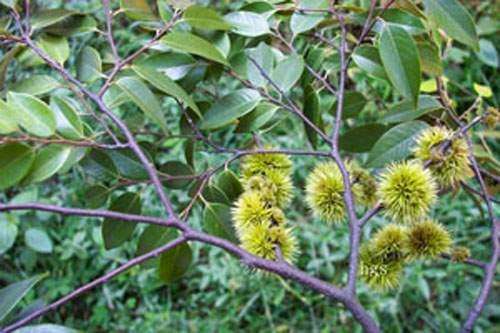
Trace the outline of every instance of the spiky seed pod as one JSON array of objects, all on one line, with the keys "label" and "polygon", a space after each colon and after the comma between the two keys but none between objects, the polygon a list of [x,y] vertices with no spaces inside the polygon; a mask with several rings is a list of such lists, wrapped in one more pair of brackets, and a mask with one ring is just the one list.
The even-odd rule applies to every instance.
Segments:
[{"label": "spiky seed pod", "polygon": [[266,154],[256,154],[248,155],[243,158],[241,165],[242,176],[245,181],[251,177],[255,175],[267,175],[271,171],[279,172],[284,175],[290,175],[292,166],[292,163],[288,156],[281,154],[272,154],[268,153]]},{"label": "spiky seed pod", "polygon": [[254,191],[259,192],[263,200],[274,206],[281,207],[285,207],[290,202],[292,195],[292,191],[293,185],[290,176],[278,170],[268,170],[265,175],[260,174],[252,176],[246,179],[243,179],[243,184],[245,191]]},{"label": "spiky seed pod", "polygon": [[289,262],[293,262],[297,252],[297,244],[296,239],[293,235],[291,229],[280,226],[274,226],[269,222],[263,222],[265,223],[254,224],[248,227],[242,235],[241,238],[241,245],[244,249],[253,254],[260,257],[271,260],[276,260],[276,246],[280,246],[281,253],[284,259]]},{"label": "spiky seed pod", "polygon": [[490,106],[487,110],[488,114],[485,118],[484,121],[485,125],[490,129],[494,129],[500,122],[500,112],[497,108],[491,107]]},{"label": "spiky seed pod", "polygon": [[377,193],[385,209],[385,213],[396,221],[409,222],[414,221],[427,214],[431,205],[435,202],[437,193],[437,186],[429,170],[423,168],[420,163],[414,161],[410,162],[402,162],[393,164],[381,175]]},{"label": "spiky seed pod", "polygon": [[415,223],[408,228],[408,242],[407,246],[409,259],[428,258],[434,258],[443,253],[449,252],[452,243],[452,239],[448,231],[440,224],[430,219]]},{"label": "spiky seed pod", "polygon": [[387,261],[400,261],[404,260],[407,254],[406,247],[408,241],[407,228],[396,224],[388,224],[375,234],[370,242],[376,255],[380,256]]},{"label": "spiky seed pod", "polygon": [[333,162],[324,162],[317,165],[307,178],[306,183],[306,200],[314,215],[323,220],[329,222],[339,222],[343,220],[345,212],[343,196],[344,187],[342,175],[337,165]]},{"label": "spiky seed pod", "polygon": [[232,209],[232,216],[235,228],[238,235],[242,235],[250,225],[259,224],[270,220],[271,214],[271,209],[266,204],[259,193],[254,191],[247,192],[244,192],[238,199]]},{"label": "spiky seed pod", "polygon": [[470,251],[467,247],[461,246],[455,246],[457,247],[453,247],[451,251],[451,260],[454,262],[463,262],[470,257]]},{"label": "spiky seed pod", "polygon": [[384,290],[396,288],[399,284],[400,278],[403,268],[403,263],[399,260],[385,260],[382,256],[378,255],[372,244],[368,243],[363,245],[360,250],[360,257],[359,272],[361,279],[371,287],[371,288],[379,290]]},{"label": "spiky seed pod", "polygon": [[464,138],[457,138],[453,139],[449,148],[444,152],[440,152],[439,148],[442,143],[453,138],[453,132],[443,127],[432,127],[423,131],[417,140],[414,150],[415,157],[423,162],[430,161],[429,168],[431,172],[441,187],[446,187],[450,186],[455,187],[461,181],[465,180],[473,175],[468,156],[468,145]]},{"label": "spiky seed pod", "polygon": [[351,180],[352,188],[353,193],[356,201],[362,205],[369,207],[374,205],[377,201],[376,190],[376,182],[375,177],[372,176],[369,171],[363,168],[356,162],[356,161],[352,160],[346,163],[346,167],[349,172]]}]

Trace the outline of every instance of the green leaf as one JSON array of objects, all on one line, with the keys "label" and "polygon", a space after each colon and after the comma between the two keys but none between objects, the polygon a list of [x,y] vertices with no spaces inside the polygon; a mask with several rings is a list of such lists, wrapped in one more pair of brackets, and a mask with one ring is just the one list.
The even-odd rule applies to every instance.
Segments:
[{"label": "green leaf", "polygon": [[39,40],[38,44],[43,51],[48,54],[50,58],[54,60],[60,64],[64,64],[65,61],[69,58],[70,52],[68,41],[66,37],[60,36],[45,35]]},{"label": "green leaf", "polygon": [[102,63],[101,58],[98,52],[93,48],[89,46],[85,46],[80,52],[76,61],[77,73],[77,77],[80,81],[87,82],[92,82],[102,77]]},{"label": "green leaf", "polygon": [[427,15],[432,20],[449,35],[449,37],[469,46],[475,50],[479,50],[479,46],[476,29],[472,18],[468,11],[456,0],[424,0],[424,4]]},{"label": "green leaf", "polygon": [[237,129],[236,127],[235,132],[240,133],[256,131],[260,129],[266,125],[272,118],[278,109],[278,107],[272,104],[266,103],[261,103],[252,111],[239,119]]},{"label": "green leaf", "polygon": [[10,109],[7,103],[0,99],[0,134],[8,134],[17,131],[18,129],[13,110]]},{"label": "green leaf", "polygon": [[[177,230],[156,225],[149,225],[142,233],[139,239],[138,244],[137,251],[136,255],[139,256],[145,254],[174,240],[179,236],[179,232]],[[158,264],[160,258],[155,258],[147,261],[148,268],[151,265]]]},{"label": "green leaf", "polygon": [[399,161],[410,155],[416,138],[420,133],[423,130],[429,127],[427,124],[421,121],[409,121],[411,122],[406,122],[392,128],[388,131],[376,142],[369,155],[366,165],[369,167],[377,168],[389,163]]},{"label": "green leaf", "polygon": [[27,246],[36,252],[43,253],[51,253],[53,250],[53,246],[52,241],[44,230],[39,229],[35,228],[29,228],[25,233],[25,242]]},{"label": "green leaf", "polygon": [[422,71],[427,74],[431,76],[439,76],[443,74],[443,68],[441,60],[439,53],[439,50],[435,44],[428,42],[417,42],[417,47],[419,51],[419,55]]},{"label": "green leaf", "polygon": [[375,143],[387,130],[387,126],[380,124],[374,123],[363,125],[350,129],[340,136],[339,141],[339,146],[342,150],[353,153],[362,153],[370,151],[373,147]]},{"label": "green leaf", "polygon": [[[421,34],[426,32],[426,29],[421,19],[405,11],[399,9],[393,8],[389,8],[383,13],[382,18],[385,22],[391,25],[399,27],[405,29],[409,34],[416,35]],[[374,28],[375,31],[380,31],[384,25],[378,20]]]},{"label": "green leaf", "polygon": [[219,176],[217,181],[217,185],[230,201],[233,202],[238,198],[243,191],[243,187],[237,176],[229,169],[222,172]]},{"label": "green leaf", "polygon": [[174,248],[161,254],[159,264],[159,277],[164,283],[169,284],[176,281],[182,277],[187,271],[192,261],[192,251],[190,247],[187,243],[182,243]]},{"label": "green leaf", "polygon": [[382,117],[380,121],[384,123],[397,123],[404,122],[416,119],[430,112],[440,109],[441,105],[435,97],[426,95],[420,95],[416,110],[411,102],[405,101],[398,103],[392,106],[388,112]]},{"label": "green leaf", "polygon": [[352,56],[353,61],[359,68],[376,77],[384,79],[387,79],[387,76],[381,60],[379,54],[378,50],[376,47],[368,45],[362,45],[356,49]]},{"label": "green leaf", "polygon": [[127,93],[122,90],[118,85],[114,84],[112,84],[106,92],[103,97],[103,100],[106,105],[109,109],[113,109],[118,107],[123,104],[130,101],[130,99]]},{"label": "green leaf", "polygon": [[[290,27],[294,35],[300,34],[316,27],[320,22],[326,18],[326,13],[316,12],[303,12],[295,11],[292,15],[290,23]],[[298,8],[303,9],[328,9],[329,4],[327,0],[301,0],[299,3]]]},{"label": "green leaf", "polygon": [[203,218],[203,227],[206,232],[212,235],[226,239],[234,243],[238,242],[237,241],[231,218],[231,209],[229,206],[217,203],[209,203],[205,208]]},{"label": "green leaf", "polygon": [[16,184],[26,176],[30,169],[35,159],[35,154],[29,146],[17,143],[8,144],[0,146],[0,190],[6,189]]},{"label": "green leaf", "polygon": [[42,137],[49,137],[55,133],[56,125],[55,117],[53,111],[44,102],[37,98],[27,94],[8,92],[8,102],[9,106],[15,115],[18,124],[31,134]]},{"label": "green leaf", "polygon": [[59,82],[53,78],[47,75],[31,75],[29,78],[19,81],[9,87],[9,90],[15,92],[28,94],[33,95],[43,95],[52,91],[60,86]]},{"label": "green leaf", "polygon": [[[166,175],[175,177],[176,176],[194,176],[194,170],[188,165],[179,161],[168,161],[162,165],[159,169],[159,171]],[[173,179],[162,182],[166,185],[164,186],[175,189],[181,189],[185,187],[191,183],[193,179]]]},{"label": "green leaf", "polygon": [[97,27],[97,21],[91,16],[83,14],[77,14],[69,17],[63,21],[59,22],[44,29],[44,32],[55,35],[68,37],[75,36],[81,34],[94,32],[99,31]]},{"label": "green leaf", "polygon": [[38,324],[40,325],[26,326],[16,330],[15,333],[80,333],[82,332],[71,328],[53,324]]},{"label": "green leaf", "polygon": [[144,59],[135,64],[141,67],[147,67],[159,72],[167,76],[174,81],[179,80],[185,77],[196,65],[196,61],[190,54],[171,52],[173,53],[165,53],[155,54]]},{"label": "green leaf", "polygon": [[110,189],[102,185],[98,185],[91,186],[86,189],[84,197],[85,201],[86,207],[93,209],[96,209],[102,207],[106,204],[110,194]]},{"label": "green leaf", "polygon": [[43,275],[38,275],[31,278],[18,282],[9,285],[1,289],[0,290],[0,321],[6,317],[23,297],[27,294],[30,289],[44,277]]},{"label": "green leaf", "polygon": [[271,75],[271,79],[275,82],[282,91],[286,93],[291,89],[300,78],[304,69],[304,62],[303,58],[299,55],[294,54],[279,62],[273,71]]},{"label": "green leaf", "polygon": [[[359,92],[355,91],[346,91],[344,95],[343,107],[343,111],[342,118],[344,119],[357,117],[364,108],[367,102],[367,100],[364,95]],[[331,112],[336,115],[337,106],[338,104],[336,100],[332,107]]]},{"label": "green leaf", "polygon": [[[274,55],[272,49],[265,43],[261,41],[257,47],[248,51],[248,55],[258,64],[263,71],[269,75],[272,71],[274,63]],[[254,85],[258,87],[265,87],[268,83],[267,79],[262,75],[259,69],[253,62],[249,61],[247,67],[247,75],[250,82]]]},{"label": "green leaf", "polygon": [[395,26],[387,25],[383,28],[379,43],[379,51],[381,59],[387,74],[392,84],[400,93],[411,101],[416,106],[418,99],[421,77],[420,62],[416,45],[411,36],[403,29]]},{"label": "green leaf", "polygon": [[162,42],[173,49],[184,52],[200,56],[206,59],[214,61],[220,63],[224,65],[229,65],[224,55],[211,43],[197,36],[187,32],[174,31],[170,33],[161,40]]},{"label": "green leaf", "polygon": [[51,177],[57,173],[64,165],[70,155],[72,148],[68,146],[58,145],[50,145],[41,149],[37,155],[29,173],[26,177],[25,181],[29,183],[41,182]]},{"label": "green leaf", "polygon": [[55,114],[56,120],[56,124],[57,131],[64,137],[70,139],[80,139],[84,137],[83,132],[83,125],[80,118],[78,114],[68,100],[59,97],[53,96],[50,101],[50,105]]},{"label": "green leaf", "polygon": [[149,5],[147,0],[120,0],[120,9],[125,12],[128,17],[134,20],[150,21],[157,19]]},{"label": "green leaf", "polygon": [[201,129],[206,130],[220,128],[232,123],[237,119],[248,113],[255,108],[261,99],[260,95],[257,91],[249,89],[239,89],[223,97],[206,112],[200,126]]},{"label": "green leaf", "polygon": [[481,39],[479,42],[479,46],[480,50],[476,53],[479,59],[480,60],[485,64],[494,68],[498,68],[499,60],[498,54],[496,49],[494,45],[491,41],[485,39]]},{"label": "green leaf", "polygon": [[[125,242],[130,239],[136,227],[136,223],[131,221],[124,221],[112,219],[105,219],[102,225],[102,236],[104,241],[104,245],[107,250],[115,248],[121,245]],[[115,199],[110,205],[109,210],[123,213],[134,214],[141,214],[141,199],[139,194],[127,192],[123,194]]]},{"label": "green leaf", "polygon": [[6,216],[3,216],[4,220],[0,221],[0,255],[2,255],[6,252],[12,247],[14,243],[18,233],[18,229],[16,224],[6,219]]},{"label": "green leaf", "polygon": [[82,165],[85,172],[90,174],[98,179],[104,180],[108,178],[115,178],[119,176],[118,171],[112,160],[109,155],[102,151],[97,149],[93,149],[82,161]]},{"label": "green leaf", "polygon": [[224,16],[225,20],[230,23],[233,27],[233,32],[240,35],[248,37],[255,37],[263,35],[270,33],[269,27],[268,23],[266,19],[263,15],[257,13],[245,11],[239,11],[230,13]]},{"label": "green leaf", "polygon": [[[311,85],[307,85],[304,90],[304,101],[303,110],[304,116],[308,119],[320,129],[324,126],[323,125],[320,106],[319,96],[317,92]],[[316,132],[308,125],[304,124],[305,129],[307,137],[313,148],[317,147],[318,140],[318,136]]]},{"label": "green leaf", "polygon": [[147,180],[149,177],[144,167],[132,150],[128,149],[121,150],[109,150],[107,153],[110,157],[121,175],[126,178],[134,180]]},{"label": "green leaf", "polygon": [[177,99],[182,102],[195,111],[200,118],[202,117],[197,105],[192,98],[181,86],[176,83],[166,75],[163,74],[151,67],[147,66],[134,65],[132,68],[136,73],[151,84],[156,88],[169,95]]},{"label": "green leaf", "polygon": [[183,20],[188,23],[191,27],[200,29],[215,30],[227,30],[231,29],[231,24],[227,23],[215,10],[210,8],[197,5],[193,5],[186,9],[183,16]]},{"label": "green leaf", "polygon": [[117,84],[128,96],[145,114],[149,118],[162,128],[165,133],[168,133],[168,130],[165,117],[162,111],[161,105],[158,99],[151,91],[144,82],[137,78],[133,77],[123,77],[117,81]]},{"label": "green leaf", "polygon": [[50,26],[54,24],[62,21],[77,13],[69,10],[61,9],[48,9],[44,10],[39,10],[35,12],[31,19],[31,29],[36,30]]}]

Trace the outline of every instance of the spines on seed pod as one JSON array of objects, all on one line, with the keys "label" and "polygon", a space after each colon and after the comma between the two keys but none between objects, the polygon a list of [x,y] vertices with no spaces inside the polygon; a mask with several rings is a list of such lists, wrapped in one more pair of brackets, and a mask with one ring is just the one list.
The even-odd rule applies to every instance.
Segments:
[{"label": "spines on seed pod", "polygon": [[408,242],[407,246],[409,259],[427,258],[428,259],[435,258],[440,254],[449,252],[452,244],[452,239],[446,228],[439,223],[429,219],[412,224],[408,229]]},{"label": "spines on seed pod", "polygon": [[369,171],[363,168],[355,161],[351,160],[346,163],[346,166],[350,176],[352,187],[352,189],[356,202],[364,206],[369,207],[374,205],[377,201],[376,190],[377,185],[375,177],[371,175]]},{"label": "spines on seed pod", "polygon": [[400,260],[391,260],[377,253],[377,251],[371,243],[367,243],[361,247],[360,252],[359,274],[362,280],[372,288],[383,291],[384,290],[396,288],[399,284],[403,267],[403,262]]}]

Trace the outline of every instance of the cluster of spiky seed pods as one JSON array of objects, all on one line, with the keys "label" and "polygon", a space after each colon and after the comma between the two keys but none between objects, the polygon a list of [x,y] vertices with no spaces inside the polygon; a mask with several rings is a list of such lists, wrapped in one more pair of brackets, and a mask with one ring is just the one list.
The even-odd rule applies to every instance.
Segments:
[{"label": "cluster of spiky seed pods", "polygon": [[[435,203],[439,188],[454,187],[471,176],[467,145],[463,138],[455,138],[453,132],[443,127],[432,127],[420,133],[413,151],[416,159],[392,164],[382,171],[377,182],[368,172],[352,161],[346,162],[346,168],[349,172],[352,191],[356,203],[370,207],[377,199],[381,202],[386,216],[399,224],[390,224],[383,228],[360,249],[360,275],[367,284],[374,288],[385,289],[397,286],[405,263],[422,258],[434,258],[442,253],[449,252],[452,241],[448,232],[441,224],[427,217],[431,207]],[[327,222],[343,222],[345,215],[343,177],[335,162],[324,162],[317,165],[308,177],[306,187],[306,200],[315,216]],[[453,251],[452,257],[456,260],[464,260],[469,254],[465,251]],[[450,143],[446,150],[441,149],[445,142]]]},{"label": "cluster of spiky seed pods", "polygon": [[[455,187],[472,175],[469,162],[467,142],[462,138],[456,138],[451,130],[441,127],[432,127],[420,133],[413,151],[415,159],[391,164],[379,174],[378,180],[352,159],[345,163],[355,203],[370,208],[378,201],[382,204],[386,216],[396,223],[391,223],[383,227],[360,248],[360,277],[371,287],[377,289],[389,289],[398,285],[405,264],[417,259],[433,259],[443,253],[450,253],[453,261],[464,261],[469,255],[467,248],[459,247],[451,249],[452,239],[445,227],[427,216],[437,197],[438,190],[449,187]],[[292,162],[284,154],[250,154],[244,158],[241,164],[242,183],[245,190],[237,200],[232,212],[234,225],[242,247],[253,254],[273,261],[280,256],[291,263],[297,253],[297,243],[291,228],[287,227],[283,210],[290,201],[293,188],[291,177]],[[306,179],[306,201],[315,217],[324,221],[337,223],[345,220],[344,181],[341,171],[334,161],[320,162]],[[447,149],[441,148],[448,143]]]},{"label": "cluster of spiky seed pods", "polygon": [[242,182],[244,191],[237,200],[232,212],[234,225],[242,247],[251,253],[266,259],[275,260],[281,258],[292,263],[297,253],[297,243],[291,228],[286,225],[286,217],[282,210],[291,200],[293,187],[291,178],[292,164],[289,158],[284,154],[254,154],[246,156],[241,163]]}]

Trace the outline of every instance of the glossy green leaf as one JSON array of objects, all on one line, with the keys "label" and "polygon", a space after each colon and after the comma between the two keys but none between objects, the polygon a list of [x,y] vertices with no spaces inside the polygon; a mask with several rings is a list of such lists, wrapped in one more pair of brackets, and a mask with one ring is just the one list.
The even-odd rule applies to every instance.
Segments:
[{"label": "glossy green leaf", "polygon": [[[323,127],[320,105],[318,92],[310,85],[308,84],[304,90],[304,97],[303,110],[304,116],[308,119],[320,129]],[[303,125],[305,129],[307,137],[313,148],[316,148],[318,143],[318,136],[316,132],[312,128],[306,124]]]},{"label": "glossy green leaf", "polygon": [[18,232],[18,228],[16,224],[6,218],[6,216],[2,216],[2,218],[0,221],[0,255],[2,255],[10,249],[13,245],[16,239]]},{"label": "glossy green leaf", "polygon": [[[145,254],[158,248],[178,238],[179,234],[177,230],[156,225],[149,225],[142,233],[139,239],[138,244],[136,256]],[[149,267],[159,263],[159,258],[152,258],[144,263]]]},{"label": "glossy green leaf", "polygon": [[86,189],[84,197],[85,201],[86,207],[93,209],[96,209],[102,207],[106,204],[110,194],[110,189],[102,185],[97,185],[91,186]]},{"label": "glossy green leaf", "polygon": [[418,42],[417,45],[422,71],[427,74],[431,76],[439,76],[443,74],[443,67],[439,53],[439,49],[433,43],[427,42]]},{"label": "glossy green leaf", "polygon": [[11,108],[9,108],[8,104],[1,99],[0,100],[0,134],[8,134],[14,132],[18,130],[17,123],[14,116],[13,111]]},{"label": "glossy green leaf", "polygon": [[44,51],[48,54],[50,58],[61,64],[63,64],[69,58],[70,52],[69,46],[67,38],[62,36],[44,35],[37,43],[43,51]]},{"label": "glossy green leaf", "polygon": [[[406,30],[409,34],[416,35],[421,34],[426,32],[426,29],[422,21],[419,17],[413,15],[405,11],[395,8],[390,8],[385,10],[381,18],[387,23],[391,25],[397,26]],[[379,31],[383,28],[383,24],[380,20],[375,25],[374,30]]]},{"label": "glossy green leaf", "polygon": [[81,163],[86,173],[90,174],[94,177],[98,179],[116,178],[118,175],[118,171],[112,160],[110,156],[101,150],[93,149],[88,154],[82,161]]},{"label": "glossy green leaf", "polygon": [[109,109],[113,109],[118,107],[123,104],[130,101],[129,95],[121,89],[118,85],[114,84],[112,84],[103,96],[103,100],[105,104]]},{"label": "glossy green leaf", "polygon": [[41,149],[38,153],[33,164],[29,173],[26,178],[26,182],[31,182],[31,183],[43,181],[51,177],[57,173],[63,166],[66,161],[69,157],[72,148],[68,146],[58,145],[50,145]]},{"label": "glossy green leaf", "polygon": [[53,250],[53,245],[52,241],[48,235],[45,231],[37,228],[29,228],[25,233],[25,242],[28,247],[36,252],[43,253],[51,253]]},{"label": "glossy green leaf", "polygon": [[196,61],[190,54],[171,52],[173,53],[167,53],[155,54],[144,59],[135,64],[141,67],[146,67],[150,68],[167,76],[171,79],[175,81],[179,80],[185,77],[196,65]]},{"label": "glossy green leaf", "polygon": [[45,276],[42,275],[38,275],[33,277],[19,282],[13,283],[1,289],[0,290],[0,321],[6,317],[19,302],[28,292],[28,291]]},{"label": "glossy green leaf", "polygon": [[42,137],[48,137],[54,134],[56,127],[56,122],[54,113],[44,102],[37,98],[30,95],[20,93],[8,92],[8,103],[16,119],[18,124],[31,134]]},{"label": "glossy green leaf", "polygon": [[139,20],[146,21],[155,20],[156,18],[147,0],[120,0],[120,9],[125,12],[128,17],[134,20]]},{"label": "glossy green leaf", "polygon": [[83,14],[77,14],[69,17],[64,20],[45,28],[44,27],[44,32],[54,35],[61,36],[69,37],[87,33],[95,32],[99,31],[97,27],[97,22],[92,16]]},{"label": "glossy green leaf", "polygon": [[[136,227],[136,223],[132,221],[125,221],[110,219],[105,219],[102,225],[102,236],[104,241],[104,245],[107,250],[115,248],[121,245],[125,242],[130,239]],[[133,214],[141,214],[141,199],[139,194],[127,192],[113,200],[108,210],[124,213]]]},{"label": "glossy green leaf", "polygon": [[102,63],[101,58],[98,52],[93,48],[89,46],[85,46],[80,52],[76,61],[77,73],[77,77],[80,81],[87,82],[92,82],[98,79],[102,76]]},{"label": "glossy green leaf", "polygon": [[[367,100],[364,95],[359,92],[355,91],[346,91],[344,95],[343,107],[343,111],[342,118],[344,119],[357,117],[367,104]],[[338,104],[336,100],[332,107],[331,111],[335,116]]]},{"label": "glossy green leaf", "polygon": [[111,158],[119,173],[124,177],[128,179],[139,180],[145,180],[149,178],[148,174],[144,168],[144,167],[132,150],[128,149],[122,150],[111,150],[107,152],[108,156]]},{"label": "glossy green leaf", "polygon": [[278,109],[278,107],[272,104],[266,103],[260,103],[254,110],[242,117],[238,121],[238,125],[235,132],[239,133],[256,131],[260,129],[266,125],[273,117]]},{"label": "glossy green leaf", "polygon": [[481,39],[479,42],[479,46],[480,50],[476,53],[479,59],[480,60],[485,64],[494,68],[498,68],[499,62],[499,56],[494,44],[490,41],[486,39]]},{"label": "glossy green leaf", "polygon": [[378,52],[377,48],[373,46],[367,45],[362,45],[356,49],[352,56],[353,61],[359,68],[376,77],[384,79],[387,79],[387,76]]},{"label": "glossy green leaf", "polygon": [[117,81],[117,84],[128,96],[145,114],[145,115],[162,128],[165,133],[168,133],[168,129],[166,124],[166,120],[162,110],[160,102],[143,81],[134,77],[123,77]]},{"label": "glossy green leaf", "polygon": [[386,114],[382,117],[380,121],[386,123],[395,123],[404,122],[416,119],[430,112],[437,110],[441,108],[441,104],[435,97],[426,95],[420,95],[416,110],[411,102],[405,101],[398,103],[392,106]]},{"label": "glossy green leaf", "polygon": [[233,225],[231,218],[231,209],[229,206],[217,203],[209,203],[205,208],[203,216],[203,227],[206,232],[212,235],[223,238],[235,243],[237,242],[236,234]]},{"label": "glossy green leaf", "polygon": [[31,75],[29,78],[19,81],[9,87],[9,90],[15,92],[28,94],[37,96],[38,95],[43,95],[52,91],[60,86],[59,82],[53,78],[47,75]]},{"label": "glossy green leaf", "polygon": [[213,44],[202,38],[187,32],[174,31],[170,33],[162,39],[163,43],[176,50],[196,55],[204,58],[210,60],[220,63],[224,65],[229,65],[225,57]]},{"label": "glossy green leaf", "polygon": [[[256,47],[248,51],[248,56],[256,62],[265,74],[266,72],[269,76],[272,71],[274,63],[274,55],[272,50],[266,43],[262,42]],[[263,87],[268,85],[268,80],[262,75],[261,71],[252,61],[248,61],[247,68],[247,76],[250,82],[254,85],[258,87]]]},{"label": "glossy green leaf", "polygon": [[[305,32],[317,26],[320,22],[326,18],[326,14],[319,12],[303,12],[295,11],[292,15],[290,23],[290,27],[292,31],[295,35]],[[329,4],[327,0],[300,0],[299,3],[298,8],[303,9],[328,9]]]},{"label": "glossy green leaf", "polygon": [[402,28],[390,25],[386,25],[383,29],[379,42],[379,53],[386,72],[395,89],[399,91],[403,96],[412,101],[415,106],[417,104],[421,78],[420,62],[416,45],[411,36]]},{"label": "glossy green leaf", "polygon": [[174,248],[161,254],[159,263],[159,267],[158,271],[160,279],[165,283],[169,284],[178,280],[186,273],[190,266],[192,261],[192,251],[190,247],[187,243],[182,243]]},{"label": "glossy green leaf", "polygon": [[31,18],[31,29],[36,30],[50,26],[54,24],[62,21],[77,13],[69,10],[61,9],[47,9],[43,10],[37,10]]},{"label": "glossy green leaf", "polygon": [[270,33],[269,27],[268,23],[266,19],[263,15],[257,13],[245,11],[239,11],[230,13],[224,16],[225,20],[231,24],[233,28],[233,32],[240,35],[248,37],[255,37],[263,35]]},{"label": "glossy green leaf", "polygon": [[239,89],[223,97],[210,108],[204,115],[203,121],[201,123],[200,128],[206,130],[220,128],[232,123],[237,119],[248,113],[256,107],[260,100],[260,95],[257,91],[249,89]]},{"label": "glossy green leaf", "polygon": [[181,177],[177,179],[171,179],[164,182],[165,186],[171,188],[175,189],[179,189],[184,188],[192,182],[192,179],[182,179],[183,176],[194,176],[194,170],[188,165],[182,162],[178,161],[169,161],[161,165],[159,171],[165,175],[173,177]]},{"label": "glossy green leaf", "polygon": [[423,0],[427,15],[452,38],[462,43],[467,45],[476,50],[478,50],[479,46],[476,29],[472,18],[468,11],[462,6],[458,0]]},{"label": "glossy green leaf", "polygon": [[279,62],[271,74],[272,80],[277,84],[281,91],[288,92],[295,84],[300,78],[304,69],[304,62],[303,58],[299,55],[294,54],[289,56],[285,59]]},{"label": "glossy green leaf", "polygon": [[387,131],[387,126],[380,124],[375,123],[371,123],[349,129],[345,133],[340,136],[339,141],[339,146],[342,150],[353,153],[362,153],[370,151],[379,138]]},{"label": "glossy green leaf", "polygon": [[17,143],[8,144],[0,146],[0,190],[3,190],[16,184],[26,176],[30,169],[35,159],[35,154],[31,148],[25,145]]},{"label": "glossy green leaf", "polygon": [[244,190],[242,185],[237,176],[229,169],[222,171],[217,180],[217,185],[230,201],[233,202],[237,199]]},{"label": "glossy green leaf", "polygon": [[229,30],[232,25],[225,21],[214,9],[197,5],[193,5],[186,9],[183,16],[183,21],[187,22],[191,27],[200,29],[215,30]]},{"label": "glossy green leaf", "polygon": [[399,161],[409,156],[414,145],[415,140],[422,131],[430,126],[421,121],[409,121],[411,122],[406,122],[392,128],[383,135],[375,144],[370,152],[366,165],[375,168],[382,167],[389,163]]},{"label": "glossy green leaf", "polygon": [[56,124],[57,131],[64,137],[71,139],[79,139],[83,138],[83,125],[79,116],[77,112],[74,108],[72,104],[66,99],[55,96],[51,98],[50,104],[51,108],[54,112],[56,119]]},{"label": "glossy green leaf", "polygon": [[201,114],[196,104],[193,99],[181,86],[176,83],[166,75],[160,73],[151,67],[147,66],[134,65],[132,68],[136,73],[151,84],[156,88],[182,102],[196,112],[201,119]]}]

